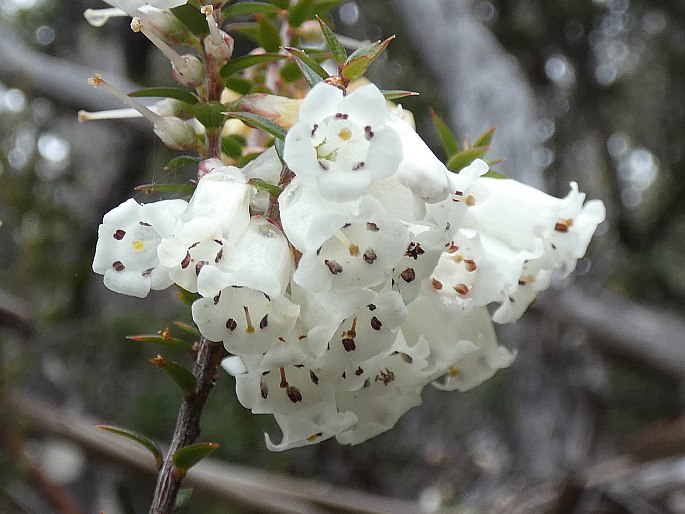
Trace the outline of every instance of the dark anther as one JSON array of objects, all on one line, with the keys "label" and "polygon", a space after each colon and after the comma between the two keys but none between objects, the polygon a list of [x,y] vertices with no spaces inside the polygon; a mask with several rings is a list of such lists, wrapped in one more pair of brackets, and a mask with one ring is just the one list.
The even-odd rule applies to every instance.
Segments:
[{"label": "dark anther", "polygon": [[117,229],[113,235],[114,239],[119,240],[123,239],[126,233],[124,230],[121,229]]},{"label": "dark anther", "polygon": [[112,267],[115,271],[119,272],[124,270],[125,268],[124,264],[120,261],[116,261],[112,263]]},{"label": "dark anther", "polygon": [[226,328],[231,331],[233,331],[237,328],[237,324],[235,320],[231,318],[230,317],[226,323]]},{"label": "dark anther", "polygon": [[381,321],[377,319],[374,315],[374,317],[372,317],[370,323],[372,328],[377,331],[381,329],[382,325]]}]

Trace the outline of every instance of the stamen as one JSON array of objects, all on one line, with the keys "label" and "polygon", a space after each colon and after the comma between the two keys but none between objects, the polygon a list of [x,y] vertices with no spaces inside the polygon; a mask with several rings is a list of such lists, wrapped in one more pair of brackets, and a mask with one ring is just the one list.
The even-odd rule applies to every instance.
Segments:
[{"label": "stamen", "polygon": [[468,293],[470,289],[466,284],[460,283],[456,285],[453,288],[458,294],[462,296],[466,296]]},{"label": "stamen", "polygon": [[152,31],[146,28],[139,17],[133,17],[130,25],[132,30],[135,32],[141,32],[163,53],[180,72],[186,66],[186,59],[179,54]]},{"label": "stamen", "polygon": [[314,442],[315,440],[323,435],[322,432],[318,432],[320,433],[313,434],[307,437],[306,440],[309,442]]},{"label": "stamen", "polygon": [[464,263],[468,272],[472,272],[476,270],[477,269],[477,265],[475,261],[471,259],[466,259],[465,258]]},{"label": "stamen", "polygon": [[121,119],[125,119],[139,117],[141,116],[140,112],[135,109],[130,108],[128,109],[120,109],[108,110],[93,112],[82,110],[78,111],[78,120],[80,124],[86,121]]},{"label": "stamen", "polygon": [[115,88],[105,81],[99,73],[96,73],[88,79],[88,83],[93,87],[105,89],[131,108],[137,111],[141,115],[149,120],[156,126],[164,123],[163,117],[157,114],[148,108],[119,90]]},{"label": "stamen", "polygon": [[569,218],[570,219],[562,219],[558,221],[555,225],[555,231],[564,233],[568,232],[569,228],[573,225],[573,219]]},{"label": "stamen", "polygon": [[104,8],[102,9],[88,9],[83,13],[84,17],[91,26],[96,27],[101,27],[107,23],[111,17],[124,17],[129,15],[122,10],[117,8]]},{"label": "stamen", "polygon": [[348,246],[348,251],[351,256],[358,256],[360,252],[359,247],[352,242],[341,230],[337,230],[334,235],[339,241]]},{"label": "stamen", "polygon": [[226,328],[232,332],[233,331],[237,328],[237,323],[234,319],[230,318],[229,318],[226,323]]},{"label": "stamen", "polygon": [[373,329],[378,331],[379,330],[382,328],[382,322],[376,318],[375,316],[371,318],[370,322],[371,326]]},{"label": "stamen", "polygon": [[214,17],[213,12],[214,10],[212,5],[204,5],[200,9],[201,13],[205,15],[211,37],[214,44],[220,44],[223,40],[223,38],[217,23]]},{"label": "stamen", "polygon": [[117,240],[120,240],[124,238],[126,233],[125,231],[121,229],[117,229],[113,235],[113,238]]},{"label": "stamen", "polygon": [[438,280],[434,278],[432,280],[432,284],[433,288],[437,290],[441,290],[443,287],[443,283]]},{"label": "stamen", "polygon": [[246,330],[245,330],[247,334],[251,334],[255,333],[255,329],[252,323],[248,308],[247,306],[243,306],[243,308],[245,315],[247,326]]},{"label": "stamen", "polygon": [[280,376],[281,378],[280,387],[284,389],[288,387],[288,384],[285,372],[285,368],[284,367],[280,367]]}]

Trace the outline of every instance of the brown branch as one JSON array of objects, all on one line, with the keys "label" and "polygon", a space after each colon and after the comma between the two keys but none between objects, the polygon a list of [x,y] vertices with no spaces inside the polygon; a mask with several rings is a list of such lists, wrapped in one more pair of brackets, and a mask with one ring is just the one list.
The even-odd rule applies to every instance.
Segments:
[{"label": "brown branch", "polygon": [[[318,482],[282,476],[248,467],[207,459],[191,469],[183,483],[218,499],[262,513],[289,513],[318,514],[322,512],[332,512],[370,514],[415,514],[422,511],[419,505],[410,501],[383,497]],[[67,414],[35,397],[15,392],[10,399],[10,410],[23,418],[37,429],[65,438],[104,458],[150,474],[157,474],[154,458],[144,449],[131,441],[97,429],[93,420],[87,420],[73,413]]]},{"label": "brown branch", "polygon": [[215,382],[217,370],[225,354],[223,344],[213,342],[201,337],[194,370],[194,374],[197,380],[197,386],[194,394],[184,399],[180,409],[172,442],[159,475],[153,501],[150,508],[150,514],[165,514],[173,512],[177,495],[184,477],[179,475],[176,471],[173,459],[175,452],[194,443],[200,435],[200,418],[208,396]]},{"label": "brown branch", "polygon": [[685,321],[674,314],[666,311],[658,311],[641,305],[603,289],[573,286],[548,291],[540,296],[536,308],[564,322],[582,327],[589,332],[594,342],[606,351],[635,360],[678,380],[685,380]]},{"label": "brown branch", "polygon": [[16,328],[25,335],[29,335],[33,332],[32,317],[29,307],[24,301],[5,291],[0,289],[0,325],[4,324]]}]

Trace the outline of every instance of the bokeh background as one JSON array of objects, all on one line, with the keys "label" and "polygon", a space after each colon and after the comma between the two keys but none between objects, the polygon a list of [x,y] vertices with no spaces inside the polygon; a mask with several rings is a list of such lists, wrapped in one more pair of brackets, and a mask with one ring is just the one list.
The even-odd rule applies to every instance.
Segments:
[{"label": "bokeh background", "polygon": [[[409,500],[402,508],[431,512],[536,513],[685,513],[685,423],[682,419],[685,368],[685,2],[681,0],[344,0],[332,15],[336,32],[352,38],[371,41],[398,34],[386,55],[373,66],[369,77],[382,88],[416,90],[422,95],[402,102],[415,115],[419,132],[440,153],[427,108],[434,107],[460,135],[474,137],[493,125],[498,126],[490,157],[506,157],[496,170],[562,197],[570,180],[607,205],[608,217],[572,277],[555,283],[517,324],[499,329],[501,342],[519,352],[515,364],[468,394],[424,391],[424,404],[405,415],[393,430],[357,447],[342,447],[333,441],[276,455],[266,451],[262,433],[279,434],[268,416],[254,416],[237,404],[231,377],[221,375],[204,412],[202,439],[220,442],[215,458],[261,470],[267,488],[279,476],[297,477],[382,496],[377,505],[362,501],[368,512],[401,512],[392,499]],[[108,292],[89,268],[102,214],[132,195],[145,202],[156,198],[131,191],[137,184],[185,179],[192,169],[162,170],[171,154],[141,121],[77,123],[76,110],[118,108],[117,102],[87,85],[85,78],[96,71],[125,90],[168,82],[168,63],[142,36],[132,34],[124,18],[96,30],[83,20],[83,9],[104,7],[98,0],[1,0],[0,5],[0,439],[0,513],[78,512],[145,513],[154,487],[154,476],[100,454],[76,436],[62,438],[55,416],[127,426],[165,443],[171,437],[179,401],[176,386],[146,361],[161,349],[128,342],[125,335],[157,332],[175,320],[190,321],[188,310],[168,290],[143,301]],[[198,490],[186,512],[214,513],[263,512],[265,508]],[[251,50],[249,41],[237,39],[237,54]],[[70,511],[52,498],[76,501]],[[169,359],[185,356],[164,350]]]}]

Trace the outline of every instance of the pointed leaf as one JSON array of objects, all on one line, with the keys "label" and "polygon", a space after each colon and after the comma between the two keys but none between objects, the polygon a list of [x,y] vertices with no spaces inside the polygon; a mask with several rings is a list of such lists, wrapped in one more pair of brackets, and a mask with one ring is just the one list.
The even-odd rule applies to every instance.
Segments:
[{"label": "pointed leaf", "polygon": [[192,496],[193,492],[193,488],[181,488],[178,492],[175,503],[174,507],[174,511],[178,511],[182,509],[188,505]]},{"label": "pointed leaf", "polygon": [[242,137],[233,135],[231,136],[223,137],[221,145],[222,152],[234,159],[239,158],[242,154],[243,149],[245,145],[245,141]]},{"label": "pointed leaf", "polygon": [[264,63],[277,61],[288,57],[285,55],[274,53],[266,53],[264,54],[246,55],[231,60],[223,66],[220,72],[221,77],[225,80],[235,73],[243,70],[251,66]]},{"label": "pointed leaf", "polygon": [[136,442],[148,450],[152,454],[155,459],[158,470],[162,468],[163,462],[163,455],[161,450],[157,444],[149,438],[139,433],[123,428],[107,425],[96,425],[96,428],[127,438]]},{"label": "pointed leaf", "polygon": [[451,171],[458,173],[460,170],[469,165],[477,158],[482,158],[489,149],[489,145],[484,147],[473,147],[467,150],[464,150],[452,155],[446,164],[446,167]]},{"label": "pointed leaf", "polygon": [[501,179],[508,179],[509,177],[493,170],[489,170],[489,171],[485,173],[482,177],[492,178]]},{"label": "pointed leaf", "polygon": [[288,22],[291,27],[298,27],[307,20],[312,18],[314,11],[314,0],[298,0],[295,4],[290,6],[288,13]]},{"label": "pointed leaf", "polygon": [[225,121],[225,114],[224,116],[225,107],[222,103],[214,101],[216,102],[205,102],[196,104],[193,108],[193,113],[196,119],[208,130],[216,130],[220,128]]},{"label": "pointed leaf", "polygon": [[325,40],[332,53],[335,60],[341,65],[345,63],[347,59],[347,53],[345,49],[331,29],[328,26],[321,18],[317,16],[317,19],[320,25]]},{"label": "pointed leaf", "polygon": [[389,44],[395,37],[395,35],[392,35],[385,40],[376,42],[356,50],[347,58],[346,63],[349,63],[356,59],[363,57],[367,57],[372,60],[376,58],[386,49]]},{"label": "pointed leaf", "polygon": [[199,293],[193,293],[184,289],[176,284],[177,290],[177,296],[183,303],[190,306],[193,302],[199,298]]},{"label": "pointed leaf", "polygon": [[314,13],[320,16],[323,16],[329,12],[329,11],[338,6],[344,1],[342,0],[315,0]]},{"label": "pointed leaf", "polygon": [[209,34],[209,28],[205,16],[201,14],[199,9],[189,4],[185,4],[171,9],[171,11],[174,15],[177,18],[193,32],[196,36],[203,37]]},{"label": "pointed leaf", "polygon": [[249,94],[252,88],[252,84],[251,81],[235,75],[227,77],[224,81],[225,85],[229,89],[243,95]]},{"label": "pointed leaf", "polygon": [[191,184],[145,184],[134,187],[134,190],[143,192],[147,194],[161,193],[179,193],[184,195],[188,195],[193,193],[195,189],[195,186]]},{"label": "pointed leaf", "polygon": [[387,100],[393,100],[405,97],[412,96],[417,96],[420,94],[417,92],[402,90],[381,90],[381,92]]},{"label": "pointed leaf", "polygon": [[227,112],[224,114],[230,118],[239,119],[248,125],[262,130],[272,135],[277,138],[284,139],[286,135],[286,131],[276,123],[262,116],[253,113],[241,112]]},{"label": "pointed leaf", "polygon": [[[291,56],[297,63],[299,68],[302,70],[304,64],[310,71],[317,75],[322,79],[326,79],[330,76],[322,66],[312,57],[302,50],[291,47],[285,47],[284,49],[289,52]],[[303,75],[307,76],[303,69]]]},{"label": "pointed leaf", "polygon": [[474,143],[474,147],[483,146],[487,146],[491,144],[496,129],[495,125],[488,130],[479,136]]},{"label": "pointed leaf", "polygon": [[280,33],[278,28],[271,18],[265,15],[257,15],[258,31],[258,37],[260,45],[268,52],[277,52],[282,45]]},{"label": "pointed leaf", "polygon": [[190,104],[195,104],[199,102],[199,98],[195,94],[188,90],[180,87],[152,87],[129,93],[128,96],[133,97],[148,97],[171,98]]},{"label": "pointed leaf", "polygon": [[126,336],[126,339],[137,342],[146,342],[159,344],[188,351],[192,350],[193,346],[184,340],[169,336],[148,334],[149,335],[144,335]]},{"label": "pointed leaf", "polygon": [[205,443],[199,443],[182,448],[176,451],[173,456],[173,461],[175,468],[175,472],[180,476],[184,476],[190,468],[205,458],[217,448],[219,447],[219,444],[214,442],[209,442]]},{"label": "pointed leaf", "polygon": [[430,109],[430,114],[439,137],[448,158],[459,152],[459,148],[457,138],[441,117],[437,114],[436,110]]},{"label": "pointed leaf", "polygon": [[237,33],[247,38],[253,42],[259,45],[259,33],[258,24],[255,22],[236,22],[228,24],[224,27],[225,31],[229,33]]},{"label": "pointed leaf", "polygon": [[165,371],[170,378],[176,383],[183,393],[184,397],[188,397],[194,394],[197,385],[197,381],[194,375],[187,369],[175,362],[166,360],[162,356],[158,355],[157,357],[149,359],[151,363]]},{"label": "pointed leaf", "polygon": [[366,71],[372,62],[386,49],[388,45],[395,37],[394,35],[384,40],[373,44],[358,50],[348,57],[345,63],[340,66],[341,74],[345,79],[352,80],[362,76]]},{"label": "pointed leaf", "polygon": [[179,321],[174,321],[173,324],[180,329],[196,337],[201,337],[201,333],[199,331],[195,326],[188,323],[183,322]]},{"label": "pointed leaf", "polygon": [[162,168],[166,171],[185,166],[190,165],[198,166],[201,161],[201,159],[197,157],[185,155],[181,155],[183,156],[178,156],[172,159]]},{"label": "pointed leaf", "polygon": [[319,73],[318,73],[298,57],[292,56],[291,58],[309,85],[311,87],[324,80]]},{"label": "pointed leaf", "polygon": [[259,190],[264,190],[269,192],[272,197],[277,198],[282,192],[281,188],[272,184],[270,184],[262,179],[258,178],[252,178],[247,183]]},{"label": "pointed leaf", "polygon": [[261,2],[243,2],[239,3],[224,6],[223,11],[225,18],[230,18],[235,16],[261,13],[266,14],[276,14],[282,10],[279,7],[269,3]]}]

